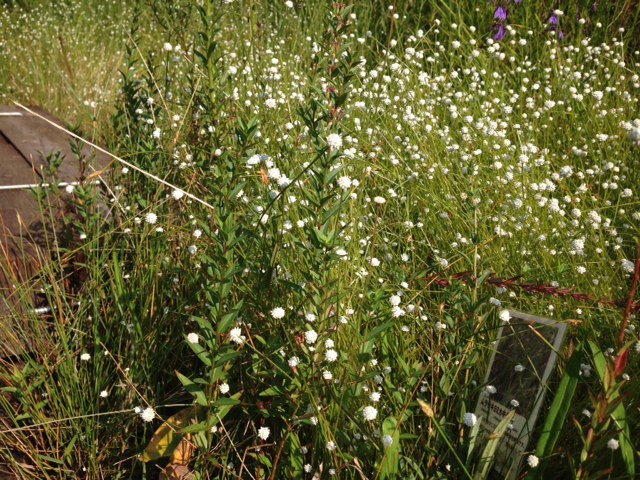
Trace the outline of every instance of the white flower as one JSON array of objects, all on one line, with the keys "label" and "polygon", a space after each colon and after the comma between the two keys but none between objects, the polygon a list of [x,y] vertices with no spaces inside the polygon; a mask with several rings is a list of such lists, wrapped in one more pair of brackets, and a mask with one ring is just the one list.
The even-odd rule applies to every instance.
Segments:
[{"label": "white flower", "polygon": [[293,368],[297,367],[300,361],[300,359],[296,356],[294,356],[288,359],[288,365],[292,368]]},{"label": "white flower", "polygon": [[275,109],[277,105],[276,99],[270,98],[265,101],[265,106],[270,109]]},{"label": "white flower", "polygon": [[199,238],[202,234],[202,230],[198,229],[197,229],[193,232],[193,236],[196,238]]},{"label": "white flower", "polygon": [[195,255],[197,253],[198,247],[195,245],[190,245],[188,248],[188,252],[193,255]]},{"label": "white flower", "polygon": [[306,343],[310,344],[314,344],[316,342],[318,335],[314,330],[309,330],[304,333]]},{"label": "white flower", "polygon": [[314,322],[316,320],[316,316],[314,313],[310,312],[306,312],[305,315],[305,317],[306,321],[310,322]]},{"label": "white flower", "polygon": [[352,181],[349,177],[345,176],[341,176],[337,181],[339,187],[344,190],[348,190],[352,185]]},{"label": "white flower", "polygon": [[368,421],[372,421],[376,419],[378,412],[376,408],[372,406],[365,406],[363,410],[363,415],[364,419]]},{"label": "white flower", "polygon": [[189,333],[187,337],[188,342],[192,344],[198,344],[199,342],[199,336],[197,333],[193,332],[191,333]]},{"label": "white flower", "polygon": [[91,355],[88,353],[84,353],[80,355],[80,360],[83,361],[89,361],[91,359]]},{"label": "white flower", "polygon": [[245,342],[245,338],[242,334],[242,329],[239,327],[233,327],[229,333],[229,340],[239,345],[240,345]]},{"label": "white flower", "polygon": [[173,49],[173,45],[172,47],[171,43],[165,42],[163,46],[163,49],[168,52],[171,52]]},{"label": "white flower", "polygon": [[334,362],[337,360],[338,356],[338,355],[337,351],[333,349],[330,349],[325,352],[325,359],[329,362]]},{"label": "white flower", "polygon": [[392,306],[396,306],[400,305],[401,301],[401,297],[397,295],[392,295],[389,299],[389,301]]},{"label": "white flower", "polygon": [[153,408],[149,407],[146,407],[140,414],[141,417],[143,421],[147,422],[151,422],[155,417],[155,412]]},{"label": "white flower", "polygon": [[333,379],[333,377],[332,372],[331,372],[327,370],[323,370],[322,375],[324,379],[328,381]]},{"label": "white flower", "polygon": [[635,266],[633,262],[627,259],[623,259],[622,258],[621,263],[622,268],[625,273],[634,273],[635,270]]},{"label": "white flower", "polygon": [[489,394],[495,394],[497,391],[496,387],[495,387],[492,385],[488,385],[485,389],[485,391]]},{"label": "white flower", "polygon": [[269,427],[260,427],[258,431],[258,436],[262,441],[266,441],[270,435],[270,431]]},{"label": "white flower", "polygon": [[380,265],[380,260],[374,257],[372,257],[370,261],[371,266],[376,267]]},{"label": "white flower", "polygon": [[230,389],[229,385],[227,383],[223,383],[219,385],[219,390],[222,395],[223,393],[223,395],[228,393]]},{"label": "white flower", "polygon": [[511,405],[516,408],[520,405],[518,400],[514,399],[513,398],[510,402]]},{"label": "white flower", "polygon": [[185,194],[186,193],[182,190],[178,189],[174,189],[171,194],[174,199],[176,200],[180,200]]},{"label": "white flower", "polygon": [[500,311],[499,316],[500,320],[504,322],[509,322],[511,318],[511,316],[508,310],[504,309]]},{"label": "white flower", "polygon": [[374,203],[381,205],[385,203],[386,203],[386,199],[383,197],[379,196],[375,196],[373,199]]},{"label": "white flower", "polygon": [[381,395],[379,392],[373,392],[369,395],[369,399],[373,402],[377,402],[380,401]]},{"label": "white flower", "polygon": [[157,215],[151,212],[149,213],[147,213],[145,217],[145,221],[149,224],[155,224],[157,220]]},{"label": "white flower", "polygon": [[101,398],[105,398],[108,397],[109,394],[107,390],[104,390],[100,392],[100,396]]},{"label": "white flower", "polygon": [[158,139],[160,138],[161,134],[161,129],[159,128],[155,128],[152,134],[153,138]]},{"label": "white flower", "polygon": [[342,138],[339,134],[334,133],[329,135],[328,135],[326,139],[327,144],[332,151],[341,149],[343,143]]},{"label": "white flower", "polygon": [[382,441],[383,445],[388,448],[389,447],[393,444],[393,438],[389,435],[387,434],[383,436]]},{"label": "white flower", "polygon": [[477,422],[477,418],[475,414],[470,412],[466,412],[463,418],[463,420],[464,424],[469,427],[473,427]]},{"label": "white flower", "polygon": [[539,459],[537,456],[533,455],[529,455],[527,458],[527,463],[529,466],[529,467],[533,468],[537,467],[539,463]]},{"label": "white flower", "polygon": [[613,438],[611,438],[607,443],[607,447],[612,450],[617,450],[619,447],[619,442],[617,439]]},{"label": "white flower", "polygon": [[337,448],[335,442],[333,441],[328,441],[326,445],[327,450],[332,451],[333,451]]},{"label": "white flower", "polygon": [[519,373],[524,371],[525,369],[525,367],[520,364],[517,364],[514,368],[515,372]]}]

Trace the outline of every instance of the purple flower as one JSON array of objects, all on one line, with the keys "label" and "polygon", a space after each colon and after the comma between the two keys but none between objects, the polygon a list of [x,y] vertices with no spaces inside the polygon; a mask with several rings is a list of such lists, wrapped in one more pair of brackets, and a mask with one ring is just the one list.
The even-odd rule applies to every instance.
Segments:
[{"label": "purple flower", "polygon": [[499,5],[498,6],[495,11],[494,15],[494,19],[498,21],[506,21],[508,16],[508,12],[507,11],[503,6]]},{"label": "purple flower", "polygon": [[505,26],[501,24],[498,24],[493,28],[497,30],[497,33],[493,36],[494,40],[499,41],[503,39],[506,33],[506,31]]},{"label": "purple flower", "polygon": [[554,14],[552,14],[549,19],[548,22],[550,25],[554,26],[554,27],[558,25],[558,16]]}]

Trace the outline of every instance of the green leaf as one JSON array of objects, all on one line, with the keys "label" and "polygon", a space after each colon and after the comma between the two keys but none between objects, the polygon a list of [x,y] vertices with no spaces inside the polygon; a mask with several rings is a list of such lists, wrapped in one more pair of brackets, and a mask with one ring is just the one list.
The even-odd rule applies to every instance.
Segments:
[{"label": "green leaf", "polygon": [[493,433],[488,438],[480,460],[480,468],[474,476],[474,480],[485,480],[488,476],[494,459],[495,453],[502,437],[508,426],[511,422],[515,414],[515,410],[512,410],[498,425]]},{"label": "green leaf", "polygon": [[567,418],[580,377],[580,366],[583,361],[583,357],[582,346],[579,344],[568,363],[559,385],[545,422],[543,429],[536,447],[536,456],[542,459],[538,467],[529,471],[526,480],[531,480],[543,478],[542,476],[548,463],[547,458],[553,454],[555,447]]},{"label": "green leaf", "polygon": [[397,322],[394,320],[387,322],[372,329],[367,335],[365,339],[367,341],[373,340],[383,332],[393,327]]},{"label": "green leaf", "polygon": [[192,394],[195,398],[197,403],[202,406],[208,406],[208,402],[205,394],[202,388],[194,382],[187,377],[183,375],[176,371],[176,375],[187,391]]},{"label": "green leaf", "polygon": [[381,460],[379,472],[379,478],[383,480],[386,479],[393,479],[398,478],[399,472],[400,440],[400,433],[397,420],[392,416],[385,418],[382,424],[382,431],[383,437],[388,436],[392,438],[392,442],[390,446],[384,448],[383,456]]},{"label": "green leaf", "polygon": [[[619,438],[620,449],[627,472],[630,478],[635,478],[635,454],[631,439],[628,422],[626,418],[626,412],[623,403],[619,402],[618,404],[610,415],[620,433]],[[612,403],[619,397],[619,391],[614,389],[614,379],[610,368],[603,353],[593,341],[588,341],[593,354],[593,359],[596,370],[605,390],[612,390],[610,395],[609,402]]]},{"label": "green leaf", "polygon": [[224,315],[218,323],[217,328],[217,333],[222,334],[227,332],[230,328],[237,318],[243,305],[242,299],[231,311]]}]

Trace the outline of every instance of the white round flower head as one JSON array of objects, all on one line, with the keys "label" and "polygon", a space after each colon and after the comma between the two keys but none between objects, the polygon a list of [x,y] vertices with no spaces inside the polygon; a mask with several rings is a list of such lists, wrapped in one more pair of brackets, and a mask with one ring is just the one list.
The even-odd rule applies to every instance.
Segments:
[{"label": "white round flower head", "polygon": [[316,342],[318,335],[314,330],[309,330],[304,333],[306,343],[309,344],[313,344]]},{"label": "white round flower head", "polygon": [[392,295],[389,299],[389,301],[392,306],[396,306],[400,305],[401,301],[401,297],[397,295]]},{"label": "white round flower head", "polygon": [[376,408],[372,406],[365,406],[363,410],[363,416],[366,421],[371,421],[375,420],[378,414],[378,412]]},{"label": "white round flower head", "polygon": [[529,455],[527,458],[527,464],[528,464],[530,468],[536,468],[539,464],[539,459],[537,456],[533,455]]},{"label": "white round flower head", "polygon": [[101,398],[105,398],[108,397],[109,394],[107,390],[104,390],[100,392],[100,396]]},{"label": "white round flower head", "polygon": [[191,255],[195,255],[197,253],[198,247],[195,245],[191,245],[188,247],[188,251]]},{"label": "white round flower head", "polygon": [[499,316],[500,320],[504,322],[509,322],[511,318],[511,316],[508,310],[504,309],[500,311]]},{"label": "white round flower head", "polygon": [[524,371],[525,369],[525,367],[520,364],[517,364],[514,368],[515,372],[520,373]]},{"label": "white round flower head", "polygon": [[326,443],[327,450],[332,451],[336,450],[336,445],[334,441],[330,441]]},{"label": "white round flower head", "polygon": [[178,189],[174,189],[172,192],[172,196],[175,200],[179,200],[184,197],[185,193],[183,190]]},{"label": "white round flower head", "polygon": [[155,417],[155,412],[153,408],[149,407],[146,407],[140,414],[141,417],[143,421],[147,422],[151,422]]},{"label": "white round flower head", "polygon": [[188,334],[187,339],[189,343],[194,344],[198,344],[199,342],[199,335],[197,334],[198,333],[192,332]]},{"label": "white round flower head", "polygon": [[258,431],[258,436],[262,441],[266,441],[270,435],[270,431],[269,427],[260,427]]},{"label": "white round flower head", "polygon": [[88,353],[84,353],[80,355],[80,360],[83,361],[89,361],[91,359],[91,355]]},{"label": "white round flower head", "polygon": [[157,220],[157,215],[151,212],[149,213],[147,213],[145,217],[145,221],[149,224],[155,224]]},{"label": "white round flower head", "polygon": [[342,138],[339,134],[334,133],[327,135],[326,141],[328,146],[331,151],[339,150],[342,146],[343,143]]},{"label": "white round flower head", "polygon": [[385,203],[386,203],[386,199],[383,197],[379,196],[375,196],[373,199],[374,203],[381,205]]},{"label": "white round flower head", "polygon": [[284,309],[280,307],[275,307],[271,312],[271,316],[275,319],[282,319],[285,315],[285,311]]},{"label": "white round flower head", "polygon": [[613,438],[611,438],[607,443],[607,447],[612,450],[617,450],[619,447],[619,442],[617,439]]},{"label": "white round flower head", "polygon": [[344,190],[348,190],[352,185],[352,181],[349,177],[345,176],[341,176],[337,181],[339,187]]},{"label": "white round flower head", "polygon": [[477,422],[477,418],[476,415],[471,412],[466,412],[463,418],[463,420],[464,424],[469,427],[473,427]]},{"label": "white round flower head", "polygon": [[373,402],[378,402],[380,401],[381,395],[379,392],[373,392],[369,395],[369,399]]},{"label": "white round flower head", "polygon": [[270,98],[265,101],[265,106],[269,109],[275,109],[277,105],[276,99]]},{"label": "white round flower head", "polygon": [[163,46],[163,49],[168,52],[171,52],[173,49],[173,45],[172,47],[171,43],[165,42]]},{"label": "white round flower head", "polygon": [[325,358],[327,362],[334,362],[336,361],[338,357],[338,353],[334,349],[330,349],[325,352]]},{"label": "white round flower head", "polygon": [[383,434],[382,441],[383,445],[388,448],[389,447],[393,444],[393,439],[390,435],[386,434],[384,436]]},{"label": "white round flower head", "polygon": [[227,383],[223,383],[219,385],[219,390],[222,395],[223,393],[223,395],[228,393],[230,389],[229,385]]},{"label": "white round flower head", "polygon": [[242,334],[242,329],[239,327],[235,327],[229,331],[229,340],[239,345],[240,345],[244,342],[245,338]]},{"label": "white round flower head", "polygon": [[635,266],[633,262],[627,259],[622,259],[621,262],[622,268],[625,273],[634,273],[635,269]]},{"label": "white round flower head", "polygon": [[296,356],[294,356],[288,359],[288,365],[292,368],[293,368],[297,367],[300,361],[300,359]]}]

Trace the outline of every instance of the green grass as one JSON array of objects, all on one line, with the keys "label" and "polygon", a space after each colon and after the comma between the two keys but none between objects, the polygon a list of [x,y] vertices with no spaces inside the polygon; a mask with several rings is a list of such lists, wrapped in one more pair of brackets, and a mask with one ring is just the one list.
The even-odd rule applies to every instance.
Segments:
[{"label": "green grass", "polygon": [[[590,12],[581,26],[571,10],[559,18],[564,38],[548,33],[549,4],[510,6],[509,21],[514,33],[493,42],[493,6],[464,2],[399,2],[391,12],[383,1],[332,10],[321,2],[272,3],[239,0],[230,3],[150,2],[133,7],[114,2],[10,2],[1,9],[0,100],[43,105],[142,171],[114,162],[102,187],[86,184],[73,191],[64,247],[41,275],[52,315],[28,317],[38,349],[28,355],[2,361],[0,406],[8,418],[0,427],[1,461],[20,478],[157,478],[171,453],[153,433],[164,420],[187,436],[179,449],[197,478],[326,478],[482,478],[491,452],[463,422],[464,414],[475,410],[503,307],[573,322],[547,397],[550,404],[574,346],[591,342],[608,354],[588,357],[550,454],[541,460],[545,478],[628,478],[637,440],[620,432],[621,415],[630,432],[638,431],[640,392],[632,376],[638,365],[637,319],[633,317],[626,335],[630,381],[614,370],[624,309],[592,299],[628,299],[640,223],[637,165],[640,147],[628,138],[638,128],[638,68],[633,43],[637,20],[628,4]],[[591,299],[497,289],[490,282],[467,284],[450,278],[466,270],[476,277],[491,271],[501,278],[588,294]],[[523,459],[535,452],[542,419]],[[619,450],[607,448],[610,439],[623,439]],[[151,440],[148,463],[139,457]],[[452,279],[448,288],[433,279]]]}]

